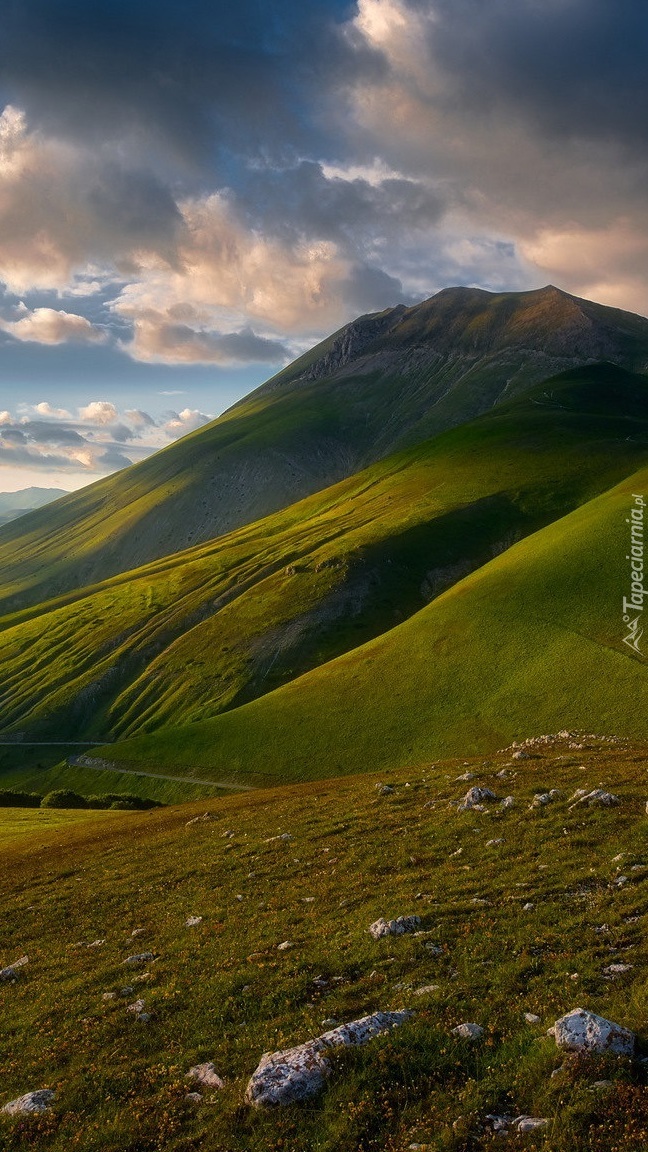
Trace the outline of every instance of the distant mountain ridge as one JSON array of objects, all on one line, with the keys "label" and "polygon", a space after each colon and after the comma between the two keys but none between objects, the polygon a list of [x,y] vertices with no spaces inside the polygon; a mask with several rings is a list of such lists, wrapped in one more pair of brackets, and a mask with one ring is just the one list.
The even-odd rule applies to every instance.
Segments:
[{"label": "distant mountain ridge", "polygon": [[354,474],[400,448],[417,444],[475,418],[559,371],[603,361],[640,373],[648,367],[648,319],[576,298],[552,286],[531,292],[496,294],[473,288],[450,288],[411,308],[399,307],[360,318],[329,337],[212,423],[142,462],[64,498],[51,508],[35,512],[0,531],[0,566],[5,576],[0,601],[5,612],[110,577],[250,524]]},{"label": "distant mountain ridge", "polygon": [[68,495],[67,490],[52,488],[28,487],[28,488],[12,492],[0,492],[0,525],[7,523],[33,510],[44,506],[63,496]]}]

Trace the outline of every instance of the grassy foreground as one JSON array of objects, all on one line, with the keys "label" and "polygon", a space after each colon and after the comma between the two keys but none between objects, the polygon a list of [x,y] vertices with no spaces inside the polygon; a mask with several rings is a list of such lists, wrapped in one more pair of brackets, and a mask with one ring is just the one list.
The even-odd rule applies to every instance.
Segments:
[{"label": "grassy foreground", "polygon": [[[37,1148],[42,1152],[370,1152],[404,1152],[414,1142],[437,1152],[469,1152],[493,1146],[489,1114],[536,1115],[550,1122],[535,1134],[510,1138],[510,1146],[561,1152],[637,1152],[648,1143],[646,1066],[622,1058],[571,1059],[558,1052],[546,1030],[558,1016],[577,1006],[592,1009],[638,1032],[640,1056],[648,1051],[646,775],[648,748],[578,737],[533,747],[530,760],[512,761],[510,751],[482,760],[430,764],[390,773],[391,793],[377,789],[388,777],[363,776],[238,796],[211,803],[69,824],[64,840],[56,833],[0,846],[2,900],[6,910],[0,964],[30,956],[16,984],[0,984],[5,1016],[0,1104],[41,1086],[56,1089],[55,1107],[45,1115],[18,1119],[0,1117],[0,1140],[6,1152]],[[325,1020],[348,1021],[370,1011],[413,1008],[411,1023],[361,1049],[338,1056],[328,1090],[307,1105],[263,1114],[243,1105],[244,1088],[262,1053],[301,1042],[323,1031]],[[186,1100],[188,1067],[209,1059],[227,1084],[198,1104]],[[378,916],[420,914],[422,935],[372,941],[366,929]],[[610,787],[622,800],[617,809],[568,809],[575,788]],[[454,804],[472,784],[487,784],[499,798],[484,812],[458,813]],[[473,1043],[452,1037],[451,1028],[467,1020],[483,1025],[484,1037]],[[530,808],[534,794],[556,786],[562,794],[545,808]],[[143,969],[123,967],[125,957],[147,950],[155,956]],[[140,996],[151,1019],[143,1024],[125,1009]],[[613,962],[630,966],[614,979],[604,970]],[[516,807],[502,812],[498,799],[513,794]],[[207,808],[212,819],[187,824]]]}]

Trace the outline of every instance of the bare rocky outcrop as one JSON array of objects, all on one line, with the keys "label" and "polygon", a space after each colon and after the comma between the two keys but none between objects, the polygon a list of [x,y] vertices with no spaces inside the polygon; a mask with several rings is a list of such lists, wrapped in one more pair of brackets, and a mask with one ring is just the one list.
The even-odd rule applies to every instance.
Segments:
[{"label": "bare rocky outcrop", "polygon": [[473,809],[479,809],[483,806],[484,802],[496,800],[496,794],[488,787],[473,786],[467,792],[458,806],[459,811],[465,811]]},{"label": "bare rocky outcrop", "polygon": [[211,1062],[207,1062],[191,1067],[184,1078],[190,1080],[202,1086],[211,1090],[221,1090],[224,1086],[224,1080],[217,1074],[215,1065]]},{"label": "bare rocky outcrop", "polygon": [[378,1012],[338,1027],[294,1048],[264,1055],[248,1084],[246,1092],[246,1101],[259,1109],[293,1103],[310,1097],[322,1089],[331,1071],[331,1065],[326,1055],[335,1048],[363,1045],[371,1039],[404,1023],[412,1014],[408,1011]]}]

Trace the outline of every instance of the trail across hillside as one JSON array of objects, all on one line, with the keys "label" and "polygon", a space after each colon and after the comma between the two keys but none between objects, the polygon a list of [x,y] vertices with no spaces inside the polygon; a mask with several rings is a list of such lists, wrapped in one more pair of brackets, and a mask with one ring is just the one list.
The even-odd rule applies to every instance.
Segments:
[{"label": "trail across hillside", "polygon": [[88,757],[79,757],[73,756],[68,758],[68,763],[73,766],[88,768],[99,771],[106,771],[175,782],[192,784],[234,791],[245,791],[253,789],[253,785],[212,781],[184,776],[175,776],[125,768],[118,764],[94,762]]}]

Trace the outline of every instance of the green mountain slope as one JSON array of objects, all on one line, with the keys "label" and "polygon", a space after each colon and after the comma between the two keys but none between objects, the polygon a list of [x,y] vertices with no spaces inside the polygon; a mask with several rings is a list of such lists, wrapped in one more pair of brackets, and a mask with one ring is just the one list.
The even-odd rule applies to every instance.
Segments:
[{"label": "green mountain slope", "polygon": [[104,754],[123,764],[191,765],[193,773],[244,778],[275,776],[277,780],[298,780],[423,762],[440,755],[489,750],[522,735],[572,728],[636,737],[648,736],[648,714],[644,706],[648,687],[648,663],[623,645],[622,598],[628,589],[628,524],[633,495],[648,493],[648,469],[644,468],[615,488],[517,544],[388,633],[261,698],[210,721],[138,738],[104,750]]},{"label": "green mountain slope", "polygon": [[402,446],[419,442],[488,411],[497,403],[562,369],[603,359],[640,372],[648,365],[648,320],[572,297],[552,287],[535,292],[492,294],[474,289],[448,289],[422,304],[360,319],[338,332],[214,422],[145,461],[71,495],[0,530],[0,610],[6,612],[96,582],[251,523],[356,472]]},{"label": "green mountain slope", "polygon": [[121,736],[206,718],[250,700],[390,629],[519,539],[604,491],[648,459],[648,422],[645,379],[606,365],[566,373],[467,425],[395,455],[360,474],[255,525],[99,585],[0,620],[0,659],[4,671],[0,702],[4,729],[57,738]]}]

